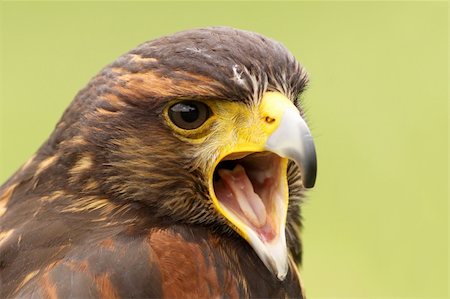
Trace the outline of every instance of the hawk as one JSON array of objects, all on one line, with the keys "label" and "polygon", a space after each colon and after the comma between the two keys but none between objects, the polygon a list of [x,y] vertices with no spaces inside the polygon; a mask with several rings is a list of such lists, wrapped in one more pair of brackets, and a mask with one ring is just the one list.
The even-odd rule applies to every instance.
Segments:
[{"label": "hawk", "polygon": [[39,149],[0,189],[0,297],[95,298],[189,298],[304,297],[298,270],[302,253],[299,233],[301,226],[300,206],[305,190],[314,186],[316,174],[316,155],[313,141],[304,117],[300,97],[308,82],[307,73],[288,50],[280,43],[255,33],[224,27],[214,27],[185,31],[144,43],[107,66],[80,91],[65,112],[48,139]]}]

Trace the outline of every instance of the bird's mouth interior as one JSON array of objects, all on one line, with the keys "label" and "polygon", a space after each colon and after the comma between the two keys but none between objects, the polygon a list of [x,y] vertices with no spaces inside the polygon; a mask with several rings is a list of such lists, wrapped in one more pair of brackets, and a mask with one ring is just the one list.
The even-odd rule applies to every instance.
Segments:
[{"label": "bird's mouth interior", "polygon": [[220,205],[234,222],[240,222],[255,232],[260,239],[265,242],[271,242],[278,234],[280,230],[280,225],[283,225],[284,221],[287,197],[287,190],[286,173],[283,174],[283,158],[271,152],[263,152],[253,153],[246,152],[242,153],[234,153],[225,157],[215,168],[213,181],[214,193]]}]

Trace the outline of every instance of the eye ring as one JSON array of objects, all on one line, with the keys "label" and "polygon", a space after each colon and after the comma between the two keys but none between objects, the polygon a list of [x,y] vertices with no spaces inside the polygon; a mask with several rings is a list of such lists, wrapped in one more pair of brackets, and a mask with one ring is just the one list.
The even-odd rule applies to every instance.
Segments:
[{"label": "eye ring", "polygon": [[182,129],[187,130],[193,130],[199,128],[211,115],[211,111],[208,105],[202,102],[198,101],[188,100],[184,100],[176,103],[169,107],[168,111],[168,115],[173,124]]}]

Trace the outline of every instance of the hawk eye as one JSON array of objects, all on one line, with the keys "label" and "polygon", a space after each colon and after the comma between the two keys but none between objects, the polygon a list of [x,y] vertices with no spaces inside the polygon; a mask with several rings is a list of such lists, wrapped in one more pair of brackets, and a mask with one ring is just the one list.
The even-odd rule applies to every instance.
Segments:
[{"label": "hawk eye", "polygon": [[202,102],[196,101],[182,101],[177,103],[170,107],[168,111],[168,115],[171,121],[177,126],[183,129],[190,130],[195,129],[201,126],[210,116],[211,112],[208,106]]}]

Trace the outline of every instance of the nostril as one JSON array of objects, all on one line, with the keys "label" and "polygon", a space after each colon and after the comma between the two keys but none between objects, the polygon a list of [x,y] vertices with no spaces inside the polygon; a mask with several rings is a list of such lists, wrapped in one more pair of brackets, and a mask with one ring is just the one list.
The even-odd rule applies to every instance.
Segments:
[{"label": "nostril", "polygon": [[266,116],[265,119],[266,122],[270,124],[274,122],[275,122],[275,118],[269,117],[271,116]]}]

